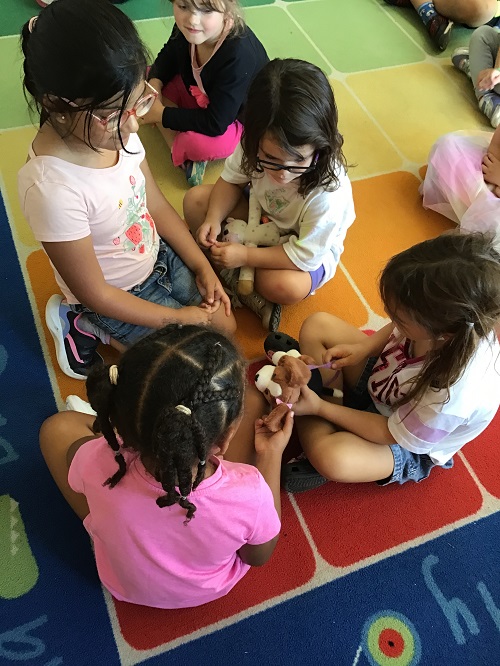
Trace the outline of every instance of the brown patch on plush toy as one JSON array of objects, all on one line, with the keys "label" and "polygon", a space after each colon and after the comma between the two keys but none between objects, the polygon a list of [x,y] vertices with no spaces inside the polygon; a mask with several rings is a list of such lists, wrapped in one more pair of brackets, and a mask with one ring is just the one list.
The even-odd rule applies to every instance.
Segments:
[{"label": "brown patch on plush toy", "polygon": [[289,410],[299,400],[301,387],[306,386],[311,378],[311,371],[307,365],[314,365],[314,360],[309,356],[278,352],[273,357],[273,361],[278,360],[269,382],[263,383],[262,378],[266,375],[265,367],[268,373],[272,366],[266,366],[256,375],[256,387],[263,392],[273,408],[269,415],[262,418],[263,421],[272,432],[277,432],[282,428],[284,419]]}]

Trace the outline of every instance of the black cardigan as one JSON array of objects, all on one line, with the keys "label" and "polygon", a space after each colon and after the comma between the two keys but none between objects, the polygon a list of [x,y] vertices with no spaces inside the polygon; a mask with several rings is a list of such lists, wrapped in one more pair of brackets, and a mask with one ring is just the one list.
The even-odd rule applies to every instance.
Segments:
[{"label": "black cardigan", "polygon": [[[208,107],[195,109],[164,108],[161,125],[176,131],[193,131],[209,136],[218,136],[224,133],[240,114],[251,82],[257,73],[269,60],[264,47],[247,25],[240,35],[226,38],[218,50],[202,69],[201,78],[206,93],[211,101]],[[196,85],[192,71],[190,52],[190,45],[175,25],[171,36],[158,55],[149,73],[149,79],[155,78],[161,80],[164,86],[179,73],[187,90],[192,85]]]}]

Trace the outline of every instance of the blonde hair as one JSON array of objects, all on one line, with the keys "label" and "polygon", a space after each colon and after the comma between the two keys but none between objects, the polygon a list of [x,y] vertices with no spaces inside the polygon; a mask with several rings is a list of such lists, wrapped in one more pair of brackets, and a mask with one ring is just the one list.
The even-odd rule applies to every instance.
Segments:
[{"label": "blonde hair", "polygon": [[[238,0],[182,0],[183,4],[196,10],[205,9],[224,14],[232,19],[233,25],[229,33],[229,36],[237,36],[243,32],[246,24],[244,19],[242,7],[240,5]],[[176,0],[170,0],[173,5]]]}]

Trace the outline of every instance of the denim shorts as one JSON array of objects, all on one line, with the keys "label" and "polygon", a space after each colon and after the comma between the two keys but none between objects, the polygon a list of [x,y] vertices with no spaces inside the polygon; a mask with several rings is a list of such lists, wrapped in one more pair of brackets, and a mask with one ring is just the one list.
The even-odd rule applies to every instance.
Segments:
[{"label": "denim shorts", "polygon": [[[159,252],[152,272],[146,280],[130,289],[128,292],[141,299],[173,309],[179,309],[185,306],[198,306],[202,301],[202,297],[196,285],[195,276],[169,245],[160,239]],[[91,311],[82,305],[70,306],[75,311],[85,313],[85,317],[94,325],[127,347],[152,332],[152,329],[123,322],[103,316]]]},{"label": "denim shorts", "polygon": [[[398,444],[390,445],[394,460],[394,469],[391,475],[384,479],[377,481],[377,484],[383,486],[392,483],[402,484],[408,481],[419,482],[429,476],[432,469],[437,466],[427,454],[416,454]],[[343,404],[348,407],[372,413],[379,413],[368,391],[368,381],[378,357],[370,357],[355,387],[351,389],[346,390]],[[447,469],[452,468],[454,463],[452,458],[440,467]]]}]

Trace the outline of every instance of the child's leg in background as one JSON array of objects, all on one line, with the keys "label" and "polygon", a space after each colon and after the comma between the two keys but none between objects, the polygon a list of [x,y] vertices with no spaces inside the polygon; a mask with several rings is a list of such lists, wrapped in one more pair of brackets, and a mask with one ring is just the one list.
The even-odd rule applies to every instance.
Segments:
[{"label": "child's leg in background", "polygon": [[475,30],[471,38],[469,48],[469,55],[470,75],[473,83],[476,96],[478,100],[480,110],[485,114],[490,121],[492,126],[495,128],[500,124],[500,84],[496,84],[492,90],[480,90],[477,86],[479,73],[484,70],[490,69],[494,69],[500,43],[500,34],[496,29],[489,26],[483,25]]},{"label": "child's leg in background", "polygon": [[[194,187],[186,193],[183,202],[183,210],[184,218],[191,232],[195,237],[198,229],[205,221],[213,185],[199,185]],[[238,203],[228,216],[237,219],[248,220],[248,199],[243,192]]]},{"label": "child's leg in background", "polygon": [[68,474],[69,466],[67,460],[68,451],[72,448],[74,443],[83,438],[92,439],[97,436],[92,430],[95,417],[75,411],[69,411],[56,414],[48,418],[43,424],[40,430],[40,445],[43,456],[53,478],[65,499],[78,516],[82,519],[90,512],[85,496],[74,491],[70,487],[68,481]]},{"label": "child's leg in background", "polygon": [[[495,62],[500,44],[500,32],[494,28],[485,25],[476,29],[472,35],[469,46],[469,56],[470,72],[476,96],[478,100],[489,91],[482,91],[477,89],[478,74],[483,70],[495,67]],[[497,84],[493,90],[500,95],[500,84]]]},{"label": "child's leg in background", "polygon": [[[316,417],[298,417],[296,421],[300,442],[309,461],[322,476],[332,480],[344,482],[360,482],[377,481],[390,476],[394,468],[394,457],[389,446],[374,444],[348,432],[337,432],[334,425]],[[325,351],[339,343],[353,343],[365,340],[365,334],[349,324],[334,316],[324,313],[316,313],[305,320],[300,333],[300,349],[302,353],[312,356],[320,364]],[[355,386],[364,369],[365,361],[357,365],[344,368],[342,372],[345,385],[351,388]],[[327,374],[323,374],[324,382],[331,378],[331,370]]]},{"label": "child's leg in background", "polygon": [[[171,152],[173,164],[177,167],[183,166],[187,162],[207,162],[226,158],[233,153],[240,140],[243,127],[239,121],[234,121],[221,136],[207,136],[194,131],[180,132],[158,126]],[[187,90],[179,74],[163,88],[162,92],[164,105],[177,107],[185,109],[195,109],[199,107],[195,97]]]},{"label": "child's leg in background", "polygon": [[289,305],[297,303],[305,299],[313,290],[313,283],[311,273],[299,270],[275,269],[256,269],[255,274],[255,290],[266,299],[274,303],[278,303],[284,305]]}]

